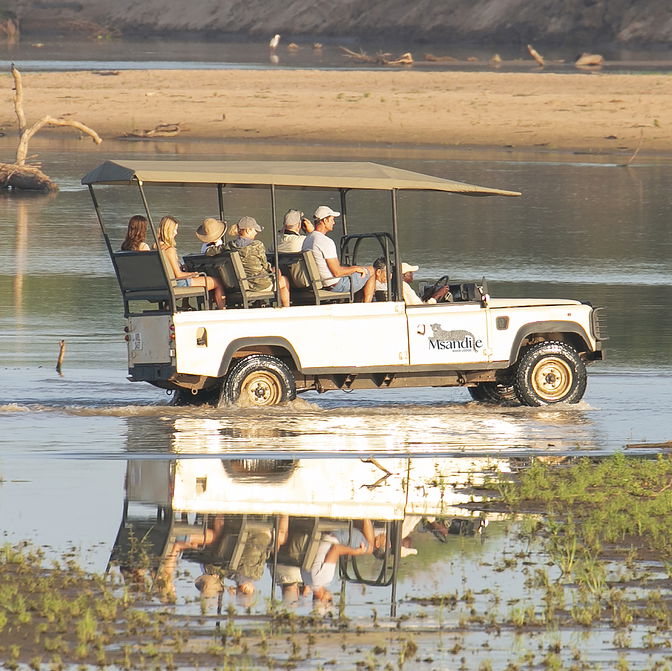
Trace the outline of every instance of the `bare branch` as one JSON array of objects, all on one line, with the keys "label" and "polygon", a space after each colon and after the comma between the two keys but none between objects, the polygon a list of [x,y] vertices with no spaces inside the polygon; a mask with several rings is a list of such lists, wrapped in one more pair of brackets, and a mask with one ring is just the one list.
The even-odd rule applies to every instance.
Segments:
[{"label": "bare branch", "polygon": [[23,109],[23,95],[22,80],[20,71],[15,66],[13,62],[11,65],[11,71],[14,81],[14,87],[15,91],[14,102],[15,111],[18,122],[19,135],[22,136],[26,127],[26,121]]},{"label": "bare branch", "polygon": [[17,165],[25,165],[29,141],[40,129],[47,125],[56,126],[67,126],[75,128],[90,136],[96,144],[100,144],[102,140],[95,131],[82,123],[74,120],[58,119],[49,116],[45,116],[24,132],[21,137],[18,147],[17,146],[16,161]]}]

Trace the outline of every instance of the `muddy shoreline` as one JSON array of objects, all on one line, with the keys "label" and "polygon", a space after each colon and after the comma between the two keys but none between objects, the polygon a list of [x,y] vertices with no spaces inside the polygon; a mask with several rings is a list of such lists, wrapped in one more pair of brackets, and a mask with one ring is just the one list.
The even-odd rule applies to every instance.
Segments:
[{"label": "muddy shoreline", "polygon": [[[162,71],[121,71],[109,77],[91,72],[23,73],[24,108],[29,121],[49,115],[76,119],[96,130],[104,139],[123,137],[135,131],[152,130],[160,124],[179,124],[179,133],[170,140],[248,140],[278,143],[321,143],[445,147],[487,147],[620,153],[628,157],[638,149],[643,153],[672,152],[672,109],[666,104],[672,91],[672,80],[664,75],[579,74],[458,72],[277,70]],[[15,131],[12,83],[8,75],[3,86],[0,125],[9,136]],[[56,137],[73,132],[65,128],[42,131]]]}]

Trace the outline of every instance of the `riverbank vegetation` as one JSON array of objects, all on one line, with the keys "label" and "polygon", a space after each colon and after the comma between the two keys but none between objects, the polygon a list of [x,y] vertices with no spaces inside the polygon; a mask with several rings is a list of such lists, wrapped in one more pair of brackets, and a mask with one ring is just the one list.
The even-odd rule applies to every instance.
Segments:
[{"label": "riverbank vegetation", "polygon": [[536,460],[514,480],[500,479],[496,485],[502,499],[512,510],[543,511],[547,513],[546,521],[539,524],[546,527],[561,524],[565,537],[575,537],[577,545],[587,551],[608,550],[615,551],[614,545],[633,548],[642,558],[654,554],[666,562],[672,555],[672,546],[669,541],[672,533],[672,458],[668,455],[660,455],[656,458],[630,458],[621,453],[605,459],[580,459],[565,465],[550,465]]}]

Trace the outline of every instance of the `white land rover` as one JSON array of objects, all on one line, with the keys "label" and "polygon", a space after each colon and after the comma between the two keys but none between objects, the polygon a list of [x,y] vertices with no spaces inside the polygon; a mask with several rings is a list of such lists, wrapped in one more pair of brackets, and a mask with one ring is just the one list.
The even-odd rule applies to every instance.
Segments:
[{"label": "white land rover", "polygon": [[[603,358],[604,327],[599,318],[602,309],[574,300],[492,298],[484,282],[450,284],[445,300],[434,304],[406,305],[402,299],[401,257],[397,197],[406,190],[489,196],[519,196],[517,192],[481,187],[371,163],[342,162],[182,161],[107,161],[81,179],[88,185],[124,300],[130,380],[147,382],[174,391],[179,402],[217,399],[220,404],[240,402],[255,405],[272,405],[293,399],[298,392],[376,388],[466,386],[475,400],[501,402],[515,397],[526,406],[580,401],[586,388],[586,363]],[[227,310],[213,310],[211,298],[203,288],[178,286],[162,251],[115,251],[102,212],[101,200],[109,199],[110,184],[135,187],[156,240],[156,229],[149,207],[150,192],[155,191],[159,205],[167,187],[203,187],[211,190],[223,221],[225,199],[238,189],[255,189],[259,197],[270,198],[273,240],[277,239],[276,193],[280,190],[332,190],[339,194],[345,235],[341,241],[341,263],[370,265],[372,258],[363,259],[361,249],[375,241],[388,269],[389,287],[370,303],[354,302],[350,293],[337,293],[324,289],[310,252],[283,255],[274,248],[269,254],[270,263],[288,277],[291,289],[291,307],[281,308],[279,290],[274,274],[267,277],[274,287],[265,291],[253,290],[236,251],[184,257],[187,269],[217,276],[227,291]],[[389,193],[389,231],[349,234],[348,197],[351,192],[365,190]],[[119,233],[119,212],[112,217]]]}]

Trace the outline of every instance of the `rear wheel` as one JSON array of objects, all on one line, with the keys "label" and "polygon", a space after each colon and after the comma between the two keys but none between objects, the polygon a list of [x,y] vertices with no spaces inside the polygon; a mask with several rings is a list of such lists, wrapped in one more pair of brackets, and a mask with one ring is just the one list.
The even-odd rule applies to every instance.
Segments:
[{"label": "rear wheel", "polygon": [[517,400],[513,385],[494,382],[482,382],[473,387],[468,387],[468,390],[473,400],[481,402],[496,404],[511,402]]},{"label": "rear wheel", "polygon": [[277,405],[292,400],[296,397],[296,386],[294,378],[290,370],[284,362],[274,357],[266,355],[252,355],[241,360],[232,367],[223,384],[219,401],[219,406],[234,404],[256,407]]},{"label": "rear wheel", "polygon": [[586,366],[575,349],[564,343],[551,341],[536,345],[523,354],[517,366],[514,378],[514,390],[520,402],[529,406],[538,406],[563,402],[568,403],[577,403],[584,396],[587,380]]}]

